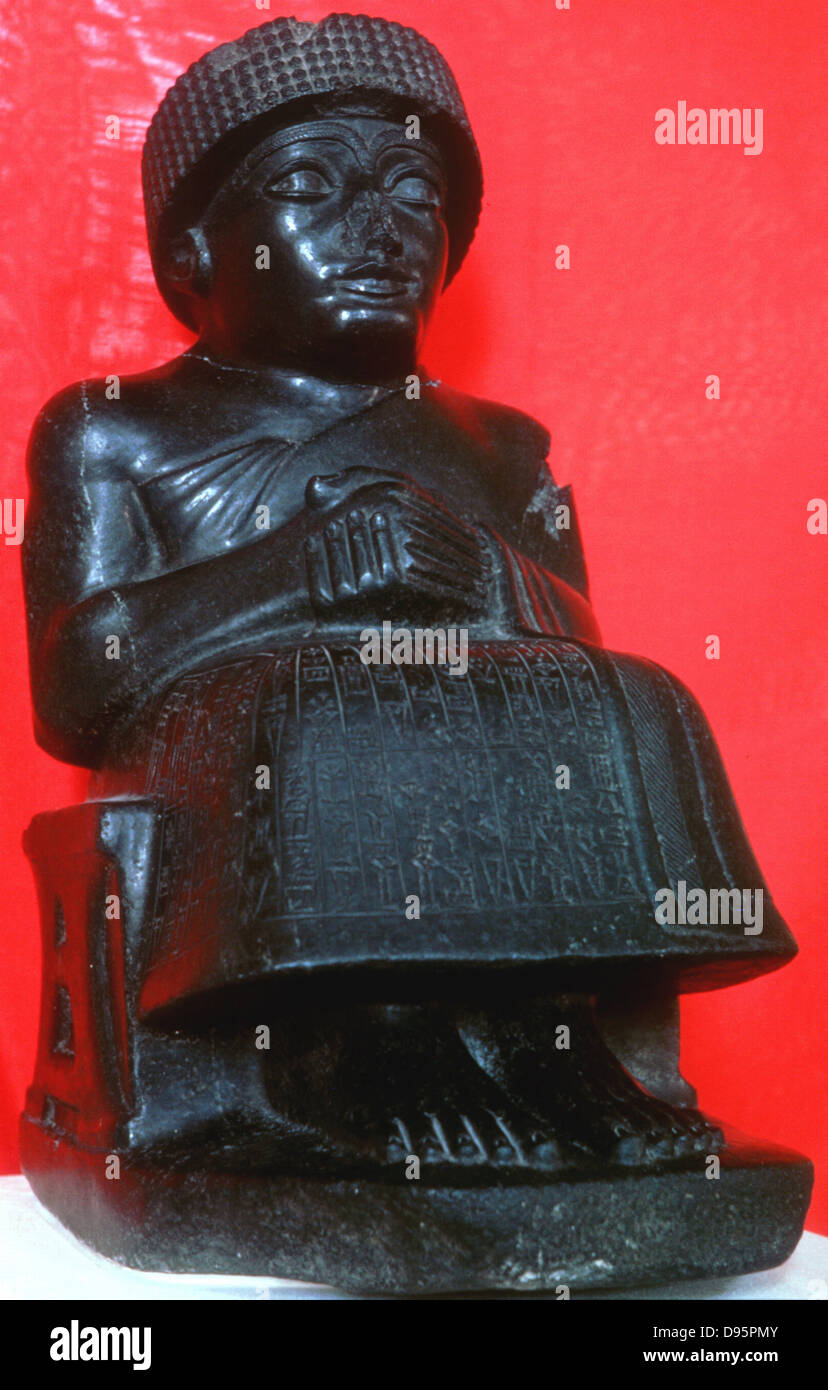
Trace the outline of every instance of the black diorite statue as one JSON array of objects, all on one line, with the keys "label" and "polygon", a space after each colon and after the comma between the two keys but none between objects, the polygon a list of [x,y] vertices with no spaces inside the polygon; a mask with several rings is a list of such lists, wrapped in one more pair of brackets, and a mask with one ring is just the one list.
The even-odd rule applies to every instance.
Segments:
[{"label": "black diorite statue", "polygon": [[[467,253],[482,202],[479,156],[454,79],[439,53],[414,31],[380,19],[334,14],[316,25],[278,18],[207,54],[178,79],[152,120],[143,157],[151,257],[162,296],[198,342],[170,364],[120,382],[119,398],[99,380],[72,386],[47,404],[33,431],[24,559],[36,736],[53,756],[93,770],[86,804],[37,817],[26,836],[42,903],[44,964],[40,1053],[22,1124],[23,1165],[38,1195],[73,1231],[105,1254],[141,1268],[291,1276],[365,1290],[544,1289],[735,1273],[779,1263],[795,1246],[807,1208],[811,1166],[796,1154],[727,1134],[699,1112],[678,1068],[678,993],[741,982],[789,961],[796,947],[763,886],[706,722],[689,693],[659,666],[601,648],[569,489],[552,482],[546,429],[516,410],[453,392],[419,365],[423,335],[436,299]],[[365,660],[370,632],[392,623],[393,654],[424,632],[421,660]],[[716,902],[723,911],[660,920],[664,889]],[[447,631],[468,635],[467,670],[435,660]]]}]

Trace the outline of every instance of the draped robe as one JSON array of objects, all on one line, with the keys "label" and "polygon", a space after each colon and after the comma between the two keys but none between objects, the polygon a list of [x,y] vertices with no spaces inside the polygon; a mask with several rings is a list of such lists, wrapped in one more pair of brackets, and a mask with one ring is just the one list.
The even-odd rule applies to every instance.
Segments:
[{"label": "draped robe", "polygon": [[[556,486],[545,462],[549,439],[542,427],[522,414],[429,384],[417,403],[395,395],[299,444],[264,438],[217,450],[207,459],[170,462],[144,483],[144,502],[173,562],[183,566],[206,552],[249,542],[253,511],[276,496],[283,511],[300,509],[309,477],[359,465],[406,474],[493,536],[511,595],[514,629],[504,636],[470,636],[468,673],[458,677],[442,665],[365,665],[356,639],[317,632],[187,674],[164,693],[149,729],[136,727],[131,790],[155,798],[160,808],[160,857],[155,909],[143,932],[140,1008],[147,1015],[238,987],[294,979],[385,980],[393,993],[401,982],[529,969],[543,989],[593,990],[625,969],[656,971],[679,990],[731,983],[779,966],[796,951],[751,853],[710,729],[691,694],[655,664],[603,650],[589,603],[586,573],[571,492]],[[689,888],[763,890],[763,931],[748,935],[742,922],[665,926],[656,921],[655,894],[684,882]],[[569,527],[554,524],[560,506],[568,508]]]}]

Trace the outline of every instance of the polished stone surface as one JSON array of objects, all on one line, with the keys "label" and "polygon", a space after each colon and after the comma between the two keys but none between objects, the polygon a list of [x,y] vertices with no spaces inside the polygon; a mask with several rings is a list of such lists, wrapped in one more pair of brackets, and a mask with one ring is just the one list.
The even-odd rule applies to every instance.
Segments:
[{"label": "polished stone surface", "polygon": [[[518,410],[453,391],[424,368],[421,350],[437,298],[464,259],[481,205],[480,160],[454,79],[441,57],[421,36],[375,18],[335,16],[317,26],[277,18],[198,62],[164,98],[148,133],[143,170],[149,238],[158,289],[198,341],[178,358],[136,377],[76,383],[47,403],[32,432],[23,558],[35,732],[48,753],[93,772],[85,805],[37,816],[24,837],[39,889],[43,951],[41,1038],[21,1129],[21,1162],[40,1198],[93,1247],[143,1268],[289,1275],[374,1293],[594,1286],[752,1270],[785,1259],[804,1221],[812,1176],[808,1160],[756,1141],[728,1140],[679,1071],[678,994],[733,984],[783,966],[797,950],[753,856],[710,728],[692,694],[657,664],[602,648],[571,490],[550,475],[548,430]],[[678,919],[659,915],[663,894],[683,904]]]}]

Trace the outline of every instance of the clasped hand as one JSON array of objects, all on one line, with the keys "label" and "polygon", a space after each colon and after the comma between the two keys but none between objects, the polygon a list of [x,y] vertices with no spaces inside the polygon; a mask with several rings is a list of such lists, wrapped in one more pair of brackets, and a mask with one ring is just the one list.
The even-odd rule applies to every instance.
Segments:
[{"label": "clasped hand", "polygon": [[364,467],[355,467],[335,475],[311,477],[305,493],[310,523],[305,550],[310,599],[316,612],[327,614],[332,608],[365,606],[365,600],[382,599],[384,612],[398,600],[418,596],[462,617],[486,612],[490,563],[481,533],[448,511],[436,498],[407,479]]}]

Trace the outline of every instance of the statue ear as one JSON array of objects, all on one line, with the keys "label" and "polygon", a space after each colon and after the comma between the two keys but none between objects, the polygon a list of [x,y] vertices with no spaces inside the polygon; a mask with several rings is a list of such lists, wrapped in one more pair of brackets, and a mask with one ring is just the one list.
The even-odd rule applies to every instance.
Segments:
[{"label": "statue ear", "polygon": [[208,241],[202,227],[196,226],[187,229],[176,236],[169,242],[164,253],[163,270],[166,280],[180,292],[201,298],[208,295],[212,281],[213,265]]}]

